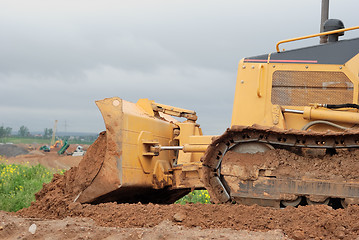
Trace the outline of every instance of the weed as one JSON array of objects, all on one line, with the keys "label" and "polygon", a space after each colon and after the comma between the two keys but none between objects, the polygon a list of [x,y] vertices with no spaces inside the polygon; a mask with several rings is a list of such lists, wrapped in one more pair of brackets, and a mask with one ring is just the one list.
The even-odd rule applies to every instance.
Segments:
[{"label": "weed", "polygon": [[210,203],[210,197],[207,190],[194,190],[194,191],[188,194],[182,198],[176,201],[176,203],[182,204],[191,203],[201,203],[205,204]]},{"label": "weed", "polygon": [[31,166],[27,165],[7,164],[7,160],[0,156],[0,210],[15,212],[25,207],[30,206],[31,202],[35,200],[34,194],[39,191],[42,187],[43,183],[47,183],[50,182],[53,176],[53,173],[41,165]]}]

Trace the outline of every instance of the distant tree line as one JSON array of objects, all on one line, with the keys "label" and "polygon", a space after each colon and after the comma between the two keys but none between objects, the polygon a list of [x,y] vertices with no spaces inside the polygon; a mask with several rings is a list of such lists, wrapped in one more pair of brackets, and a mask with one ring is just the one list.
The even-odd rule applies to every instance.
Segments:
[{"label": "distant tree line", "polygon": [[0,138],[7,137],[11,136],[12,128],[8,127],[5,127],[1,126],[0,129]]},{"label": "distant tree line", "polygon": [[95,141],[97,139],[98,135],[88,135],[84,136],[62,136],[62,139],[65,140],[70,141],[68,142],[73,142],[82,143],[80,142],[87,143],[91,143]]},{"label": "distant tree line", "polygon": [[18,135],[21,137],[25,137],[30,136],[30,134],[29,130],[26,126],[22,125],[24,126],[21,126],[18,132]]},{"label": "distant tree line", "polygon": [[51,138],[53,133],[53,129],[49,128],[45,128],[44,130],[44,134],[43,137],[46,138]]},{"label": "distant tree line", "polygon": [[[51,128],[45,128],[43,134],[36,135],[32,135],[29,130],[29,128],[23,125],[22,125],[17,132],[17,134],[12,135],[12,128],[8,127],[0,126],[0,138],[5,138],[13,136],[16,136],[24,138],[32,138],[36,139],[41,138],[49,139],[52,137],[53,133],[53,129]],[[68,136],[56,137],[65,140],[66,140],[72,143],[77,143],[82,144],[80,143],[86,144],[90,144],[94,142],[98,136],[99,135],[93,134],[95,135],[77,136]]]},{"label": "distant tree line", "polygon": [[[12,128],[8,127],[0,126],[0,138],[6,137],[10,137],[12,134]],[[30,137],[31,135],[29,130],[27,126],[22,125],[19,129],[17,135],[21,137]],[[45,128],[44,131],[43,137],[46,138],[51,138],[52,134],[53,134],[53,130],[50,128]]]}]

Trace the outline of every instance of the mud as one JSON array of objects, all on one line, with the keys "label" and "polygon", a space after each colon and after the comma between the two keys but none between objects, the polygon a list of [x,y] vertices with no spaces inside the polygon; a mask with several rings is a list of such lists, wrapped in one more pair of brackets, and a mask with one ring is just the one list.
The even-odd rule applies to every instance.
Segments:
[{"label": "mud", "polygon": [[[359,224],[357,220],[359,216],[359,206],[351,205],[344,209],[335,210],[325,205],[293,208],[277,209],[255,206],[249,206],[226,204],[190,204],[184,205],[174,204],[168,205],[146,204],[126,204],[108,203],[96,205],[82,204],[75,202],[77,196],[89,185],[101,166],[106,150],[105,133],[101,133],[95,143],[91,146],[78,167],[73,167],[62,175],[54,175],[52,182],[46,184],[40,192],[36,194],[36,200],[29,208],[18,211],[17,216],[33,219],[92,219],[96,226],[111,228],[141,228],[142,233],[136,239],[145,238],[146,231],[155,231],[163,226],[171,231],[176,228],[177,235],[172,239],[182,239],[181,229],[188,229],[193,232],[192,236],[203,236],[208,239],[211,235],[203,235],[206,228],[215,238],[233,239],[235,232],[230,232],[230,235],[220,235],[226,231],[254,231],[262,234],[252,239],[308,239],[355,239],[359,233]],[[162,237],[154,237],[164,239],[170,237],[169,232],[163,231]],[[84,231],[92,232],[87,227]],[[280,150],[279,154],[284,155]],[[277,234],[274,238],[272,234]],[[182,238],[187,238],[184,234]],[[190,235],[188,239],[193,239]]]}]

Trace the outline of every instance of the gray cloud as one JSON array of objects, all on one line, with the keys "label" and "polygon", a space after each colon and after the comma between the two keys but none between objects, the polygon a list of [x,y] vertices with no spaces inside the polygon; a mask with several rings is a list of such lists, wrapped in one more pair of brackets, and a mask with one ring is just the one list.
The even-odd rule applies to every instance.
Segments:
[{"label": "gray cloud", "polygon": [[[282,0],[264,1],[86,1],[37,1],[27,2],[1,1],[0,6],[2,10],[0,17],[1,40],[0,45],[0,78],[2,93],[0,97],[0,124],[12,127],[16,130],[22,125],[26,125],[32,130],[42,130],[46,127],[52,127],[54,120],[58,118],[60,130],[66,120],[68,131],[100,132],[104,127],[101,116],[94,103],[95,100],[115,96],[135,102],[140,98],[149,98],[161,103],[196,110],[199,116],[199,121],[205,134],[221,134],[230,123],[238,61],[242,58],[274,51],[275,43],[280,40],[318,32],[320,16],[320,1],[286,1]],[[356,10],[359,3],[353,0],[331,1],[330,16],[342,19],[347,27],[357,24]],[[318,43],[318,39],[284,47],[287,48]],[[358,36],[358,33],[347,33],[348,37]]]}]

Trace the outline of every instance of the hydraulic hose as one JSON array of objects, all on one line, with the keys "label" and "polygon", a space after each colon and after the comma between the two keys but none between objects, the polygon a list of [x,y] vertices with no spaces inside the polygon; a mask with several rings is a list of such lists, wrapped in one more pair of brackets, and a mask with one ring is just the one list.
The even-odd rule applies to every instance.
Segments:
[{"label": "hydraulic hose", "polygon": [[348,103],[346,104],[323,104],[324,107],[331,109],[346,108],[354,108],[359,109],[359,105],[357,104]]},{"label": "hydraulic hose", "polygon": [[306,130],[310,128],[312,126],[318,124],[326,124],[340,129],[345,130],[349,128],[333,123],[328,121],[318,120],[317,121],[313,121],[308,123],[309,124],[304,125],[301,130]]}]

